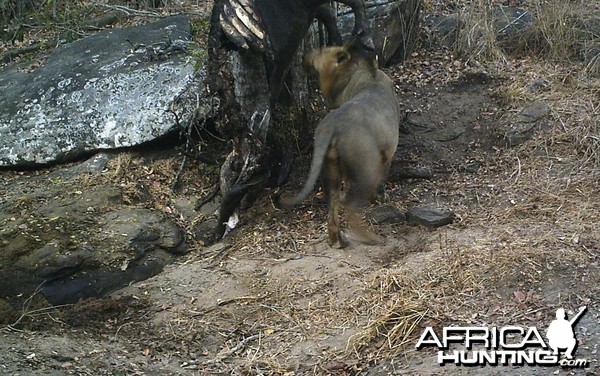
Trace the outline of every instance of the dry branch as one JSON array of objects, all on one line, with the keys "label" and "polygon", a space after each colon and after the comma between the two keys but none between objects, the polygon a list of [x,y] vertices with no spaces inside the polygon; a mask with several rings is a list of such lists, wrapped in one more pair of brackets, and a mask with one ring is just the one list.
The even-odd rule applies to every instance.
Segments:
[{"label": "dry branch", "polygon": [[230,356],[244,347],[247,343],[256,339],[260,339],[262,335],[259,333],[260,334],[253,335],[245,338],[232,348],[224,353],[219,354],[215,359],[208,360],[205,364],[215,364],[221,361]]},{"label": "dry branch", "polygon": [[137,10],[129,8],[125,6],[117,5],[113,5],[98,3],[94,3],[92,5],[104,8],[125,13],[129,17],[135,16],[144,17],[152,17],[161,18],[164,16],[157,12]]}]

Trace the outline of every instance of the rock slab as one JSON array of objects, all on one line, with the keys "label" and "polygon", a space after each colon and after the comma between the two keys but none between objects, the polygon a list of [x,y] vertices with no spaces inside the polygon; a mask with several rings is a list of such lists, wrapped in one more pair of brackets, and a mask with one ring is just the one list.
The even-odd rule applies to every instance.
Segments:
[{"label": "rock slab", "polygon": [[[0,72],[0,167],[26,167],[66,161],[96,150],[134,146],[163,136],[173,129],[176,122],[171,105],[189,85],[194,75],[194,63],[186,51],[191,35],[191,25],[187,16],[172,16],[151,24],[102,32],[58,48],[37,68],[30,69],[31,63],[9,66]],[[192,116],[192,111],[182,111],[184,116]],[[188,120],[179,116],[180,121]]]},{"label": "rock slab", "polygon": [[73,303],[82,298],[101,296],[135,281],[143,280],[160,272],[165,265],[174,261],[176,257],[189,251],[184,232],[173,219],[161,211],[140,207],[131,207],[124,202],[122,188],[105,183],[97,184],[103,178],[104,168],[111,157],[106,154],[100,154],[84,163],[50,172],[0,182],[0,189],[4,193],[0,201],[0,276],[0,301],[4,299],[19,308],[24,300],[38,292],[51,304]]},{"label": "rock slab", "polygon": [[370,211],[367,216],[368,220],[376,224],[393,224],[405,222],[406,218],[405,214],[398,209],[392,206],[388,205],[382,205],[384,206],[379,206]]},{"label": "rock slab", "polygon": [[409,225],[422,225],[435,228],[450,224],[453,220],[455,216],[453,212],[448,210],[444,211],[430,208],[416,207],[412,207],[406,214],[407,220]]}]

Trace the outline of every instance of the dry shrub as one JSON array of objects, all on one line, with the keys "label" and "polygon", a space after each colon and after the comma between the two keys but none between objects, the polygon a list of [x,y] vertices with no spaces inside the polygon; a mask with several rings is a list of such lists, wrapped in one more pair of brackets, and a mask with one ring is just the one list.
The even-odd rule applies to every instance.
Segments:
[{"label": "dry shrub", "polygon": [[600,36],[596,36],[591,40],[586,42],[584,48],[583,56],[586,61],[585,71],[588,75],[593,76],[600,76]]},{"label": "dry shrub", "polygon": [[480,62],[499,61],[505,61],[504,53],[499,46],[496,40],[496,33],[494,28],[493,7],[489,2],[485,1],[475,2],[463,9],[460,14],[460,18],[462,22],[462,26],[459,30],[454,48],[454,52],[459,58],[464,59],[467,63],[470,61]]},{"label": "dry shrub", "polygon": [[489,1],[480,0],[469,3],[460,13],[461,24],[455,45],[454,53],[459,57],[467,61],[475,61],[480,63],[495,62],[506,62],[505,52],[507,48],[512,53],[519,55],[531,55],[552,60],[580,60],[584,58],[588,62],[586,70],[590,73],[597,74],[600,70],[600,37],[594,29],[594,11],[587,0],[575,0],[571,1],[555,0],[533,0],[529,2],[527,11],[534,17],[533,25],[511,37],[506,41],[499,41],[501,30],[497,30],[496,17],[501,8]]},{"label": "dry shrub", "polygon": [[572,1],[554,0],[534,0],[531,4],[532,10],[535,15],[536,19],[533,26],[524,35],[522,41],[526,52],[527,52],[550,59],[561,60],[579,57],[583,42],[590,37],[583,28],[582,17],[585,11],[585,4],[588,0],[576,0]]}]

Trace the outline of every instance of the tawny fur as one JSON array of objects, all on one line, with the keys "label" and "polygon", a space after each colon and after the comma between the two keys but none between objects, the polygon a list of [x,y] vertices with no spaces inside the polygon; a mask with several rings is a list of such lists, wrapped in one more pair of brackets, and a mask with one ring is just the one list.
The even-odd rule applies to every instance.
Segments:
[{"label": "tawny fur", "polygon": [[400,116],[398,104],[391,79],[376,67],[375,59],[359,50],[351,42],[339,47],[329,47],[307,53],[304,62],[306,67],[318,73],[322,93],[333,109],[320,123],[315,131],[314,150],[310,172],[304,187],[298,195],[288,200],[280,200],[280,207],[288,208],[300,203],[313,189],[320,175],[328,201],[328,232],[330,245],[343,247],[348,244],[340,228],[339,211],[342,183],[344,187],[344,204],[349,225],[359,242],[370,244],[383,243],[382,238],[370,231],[362,220],[362,209],[382,191],[398,141],[398,129]]}]

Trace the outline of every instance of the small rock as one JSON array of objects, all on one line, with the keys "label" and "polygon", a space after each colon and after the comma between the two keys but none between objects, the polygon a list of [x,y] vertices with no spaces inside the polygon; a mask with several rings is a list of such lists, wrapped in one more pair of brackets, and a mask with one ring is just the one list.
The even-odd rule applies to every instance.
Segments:
[{"label": "small rock", "polygon": [[405,222],[406,218],[405,214],[398,209],[392,206],[386,205],[377,207],[370,211],[367,215],[367,219],[371,222],[377,224],[391,224]]},{"label": "small rock", "polygon": [[539,120],[550,112],[550,106],[545,102],[536,102],[528,107],[522,110],[519,116],[519,121],[525,123],[530,123],[535,122]]},{"label": "small rock", "polygon": [[474,174],[478,172],[479,170],[483,165],[483,163],[479,161],[474,161],[467,164],[463,165],[459,167],[459,171],[468,173],[472,173]]},{"label": "small rock", "polygon": [[551,85],[550,82],[544,79],[536,79],[527,85],[527,89],[532,93],[537,93],[549,90]]},{"label": "small rock", "polygon": [[406,167],[399,168],[395,170],[397,177],[407,179],[411,178],[420,179],[431,179],[433,175],[431,171],[427,168],[423,167],[410,167],[408,166]]},{"label": "small rock", "polygon": [[508,147],[512,147],[517,146],[523,143],[532,137],[533,135],[534,124],[530,123],[526,124],[520,124],[507,131],[504,136],[505,142]]},{"label": "small rock", "polygon": [[452,223],[455,215],[452,211],[448,210],[444,211],[430,208],[413,207],[406,213],[406,217],[409,225],[423,225],[431,227],[440,227]]},{"label": "small rock", "polygon": [[193,230],[193,234],[195,238],[203,242],[204,245],[209,245],[220,239],[216,239],[214,235],[214,231],[216,227],[218,221],[215,219],[209,219],[199,223],[194,226]]}]

